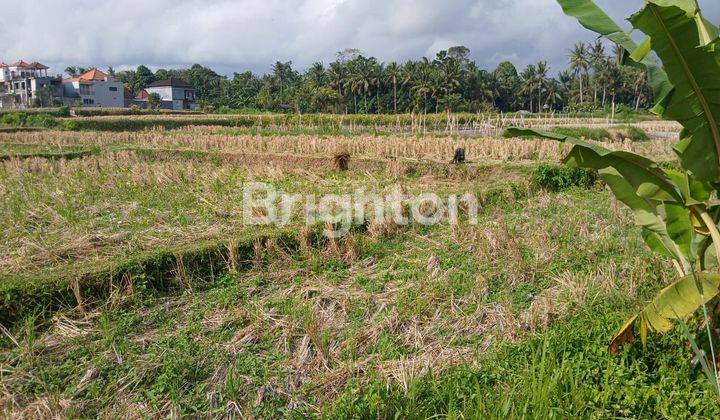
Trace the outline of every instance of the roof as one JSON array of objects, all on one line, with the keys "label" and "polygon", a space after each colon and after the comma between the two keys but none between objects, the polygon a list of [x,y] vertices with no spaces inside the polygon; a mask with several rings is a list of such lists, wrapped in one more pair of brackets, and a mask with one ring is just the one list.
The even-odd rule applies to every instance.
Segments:
[{"label": "roof", "polygon": [[0,62],[0,67],[15,67],[33,69],[46,70],[50,68],[38,62],[26,63],[23,59],[12,64],[7,64],[3,62]]},{"label": "roof", "polygon": [[31,66],[30,64],[25,62],[22,60],[20,60],[8,66],[11,67],[30,68]]},{"label": "roof", "polygon": [[147,86],[150,88],[155,87],[173,87],[192,88],[192,85],[181,79],[177,78],[169,78],[171,79],[159,80],[154,82]]},{"label": "roof", "polygon": [[85,82],[98,81],[102,81],[106,80],[109,76],[105,73],[97,69],[92,69],[84,73],[79,76],[70,78],[64,80],[64,82]]},{"label": "roof", "polygon": [[90,81],[95,80],[102,81],[107,79],[108,77],[109,76],[105,73],[97,69],[92,69],[88,71],[79,76],[78,79],[82,81]]}]

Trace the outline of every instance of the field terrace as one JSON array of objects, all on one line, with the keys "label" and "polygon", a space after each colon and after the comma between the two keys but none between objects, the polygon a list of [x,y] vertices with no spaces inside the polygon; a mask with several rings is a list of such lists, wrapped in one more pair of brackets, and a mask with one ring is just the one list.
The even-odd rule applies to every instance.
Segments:
[{"label": "field terrace", "polygon": [[[451,135],[351,134],[294,134],[277,126],[255,135],[237,128],[202,124],[134,131],[51,131],[0,133],[0,215],[0,289],[3,330],[0,340],[0,413],[15,417],[257,416],[379,417],[455,411],[485,415],[520,415],[506,401],[523,401],[541,411],[566,416],[608,415],[607,407],[659,415],[692,411],[713,417],[710,392],[682,370],[666,373],[662,383],[654,373],[642,369],[648,361],[639,354],[616,359],[604,350],[609,335],[643,298],[671,279],[672,269],[644,248],[630,215],[600,186],[556,192],[544,191],[532,182],[532,171],[541,162],[558,162],[567,148],[545,140]],[[400,226],[387,220],[375,220],[336,240],[322,237],[323,226],[306,226],[297,216],[285,227],[243,225],[243,183],[261,180],[289,193],[344,194],[360,188],[383,195],[397,186],[405,193],[475,194],[483,201],[478,223]],[[637,152],[671,163],[675,125],[651,121],[635,124],[654,134],[647,142],[620,140],[603,143],[609,148]],[[620,378],[631,378],[642,396],[634,400],[617,391]],[[680,383],[698,396],[694,401],[668,392]],[[336,170],[333,155],[349,153],[349,171]],[[456,148],[465,147],[468,164],[448,164]],[[670,349],[677,336],[650,345]],[[559,396],[576,399],[576,404],[552,403]],[[648,395],[666,394],[661,407]],[[675,351],[666,363],[676,363],[683,353]],[[532,380],[551,385],[539,389]]]}]

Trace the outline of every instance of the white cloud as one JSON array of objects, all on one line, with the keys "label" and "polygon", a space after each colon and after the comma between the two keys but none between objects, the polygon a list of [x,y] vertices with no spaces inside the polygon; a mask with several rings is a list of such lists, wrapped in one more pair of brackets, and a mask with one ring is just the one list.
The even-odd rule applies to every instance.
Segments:
[{"label": "white cloud", "polygon": [[[567,49],[578,39],[589,41],[595,38],[572,19],[565,17],[554,0],[168,0],[35,0],[7,1],[0,9],[0,60],[13,61],[19,58],[46,62],[59,71],[69,64],[108,66],[127,68],[143,63],[154,68],[185,66],[198,62],[228,74],[246,70],[266,72],[274,60],[291,60],[301,69],[316,60],[331,61],[338,50],[354,46],[384,61],[416,59],[456,43],[466,45],[480,66],[490,68],[506,57],[512,58],[518,67],[540,60],[548,60],[555,71],[565,66]],[[643,1],[600,0],[601,4],[619,21],[642,6]],[[701,4],[712,22],[720,20],[720,6],[716,0],[702,0]]]}]

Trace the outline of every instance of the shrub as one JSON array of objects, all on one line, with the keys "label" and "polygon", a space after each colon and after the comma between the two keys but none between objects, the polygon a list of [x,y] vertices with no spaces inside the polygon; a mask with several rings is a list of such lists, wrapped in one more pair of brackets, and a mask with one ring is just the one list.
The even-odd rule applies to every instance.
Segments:
[{"label": "shrub", "polygon": [[644,130],[634,126],[630,126],[627,130],[627,137],[632,140],[635,141],[645,141],[649,140],[649,136],[647,134]]},{"label": "shrub", "polygon": [[606,129],[599,128],[577,127],[555,127],[552,131],[556,133],[572,137],[578,138],[582,138],[599,141],[604,140],[612,138],[610,134]]},{"label": "shrub", "polygon": [[573,187],[590,188],[596,184],[598,178],[597,171],[580,168],[576,168],[546,164],[542,164],[533,171],[533,181],[542,188],[552,191],[562,191]]},{"label": "shrub", "polygon": [[37,114],[22,112],[5,113],[0,120],[0,124],[7,125],[14,127],[29,127],[52,128],[56,127],[58,123],[54,116],[46,113]]},{"label": "shrub", "polygon": [[56,113],[56,116],[59,117],[69,117],[70,115],[70,109],[68,106],[64,105],[64,106],[59,107]]}]

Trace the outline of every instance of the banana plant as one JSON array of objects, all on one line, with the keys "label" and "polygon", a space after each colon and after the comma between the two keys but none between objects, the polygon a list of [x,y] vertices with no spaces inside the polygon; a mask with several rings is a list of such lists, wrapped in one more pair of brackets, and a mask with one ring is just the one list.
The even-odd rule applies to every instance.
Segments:
[{"label": "banana plant", "polygon": [[695,0],[646,0],[644,7],[629,19],[633,27],[645,34],[646,40],[638,44],[601,9],[590,0],[558,0],[565,13],[577,19],[580,24],[618,45],[622,52],[622,64],[645,68],[657,103],[651,111],[665,119],[678,121],[683,127],[679,141],[674,147],[681,169],[669,169],[643,156],[623,151],[613,151],[579,139],[552,133],[523,129],[510,129],[512,135],[540,137],[556,140],[573,146],[563,163],[571,166],[595,169],[617,198],[632,210],[645,242],[652,250],[672,260],[678,274],[678,280],[666,287],[641,311],[626,322],[611,341],[610,350],[617,355],[621,346],[634,340],[636,330],[645,344],[649,332],[664,332],[672,329],[675,320],[682,322],[702,308],[707,318],[706,304],[720,293],[720,233],[717,226],[720,216],[720,125],[720,60],[718,28],[703,18]]}]

